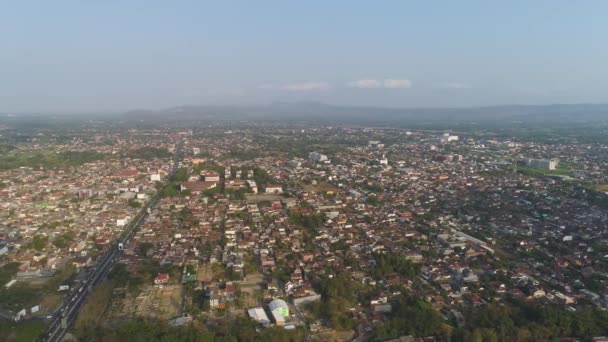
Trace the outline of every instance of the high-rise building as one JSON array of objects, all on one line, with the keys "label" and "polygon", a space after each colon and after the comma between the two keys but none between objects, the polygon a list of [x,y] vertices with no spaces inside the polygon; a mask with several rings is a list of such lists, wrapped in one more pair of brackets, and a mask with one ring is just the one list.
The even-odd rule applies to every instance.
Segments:
[{"label": "high-rise building", "polygon": [[326,155],[318,153],[319,152],[310,152],[309,154],[309,158],[314,161],[317,162],[327,161],[328,159],[328,157]]},{"label": "high-rise building", "polygon": [[550,159],[536,159],[530,158],[526,160],[526,166],[533,168],[546,169],[550,170],[554,170],[558,167],[559,163],[559,159],[554,158]]}]

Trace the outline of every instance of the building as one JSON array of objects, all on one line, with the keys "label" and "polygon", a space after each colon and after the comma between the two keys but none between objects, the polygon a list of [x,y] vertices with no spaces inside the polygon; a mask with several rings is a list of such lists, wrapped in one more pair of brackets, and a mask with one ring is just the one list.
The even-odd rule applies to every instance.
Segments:
[{"label": "building", "polygon": [[220,174],[218,173],[212,172],[208,172],[210,173],[206,173],[204,178],[205,182],[219,182],[220,180]]},{"label": "building", "polygon": [[383,154],[379,160],[380,165],[388,165],[388,160],[384,154]]},{"label": "building", "polygon": [[302,167],[302,163],[300,161],[296,160],[291,160],[286,164],[291,168],[296,169],[300,169]]},{"label": "building", "polygon": [[202,182],[198,181],[196,182],[184,182],[180,185],[180,189],[181,191],[188,190],[192,192],[193,193],[198,193],[203,192],[207,190],[215,188],[218,184],[215,182]]},{"label": "building", "polygon": [[530,158],[526,160],[526,166],[533,168],[546,169],[550,170],[554,170],[558,167],[559,163],[559,160],[554,158],[552,159],[534,159]]},{"label": "building", "polygon": [[284,300],[280,299],[276,299],[269,303],[269,308],[277,326],[284,326],[285,322],[285,318],[289,316],[289,308],[287,304]]},{"label": "building", "polygon": [[270,325],[270,321],[266,313],[262,307],[258,307],[254,308],[248,309],[248,315],[256,322],[264,327],[268,327]]},{"label": "building", "polygon": [[155,285],[159,285],[168,283],[169,279],[169,274],[167,273],[160,273],[155,277],[154,282]]},{"label": "building", "polygon": [[268,184],[265,189],[265,193],[278,194],[284,193],[281,185],[272,184]]},{"label": "building", "polygon": [[312,160],[316,162],[320,162],[327,161],[328,159],[327,155],[321,154],[317,152],[310,152],[309,154],[309,158]]},{"label": "building", "polygon": [[459,137],[454,135],[450,135],[449,133],[444,133],[439,139],[441,143],[448,143],[454,141],[458,141],[459,139]]},{"label": "building", "polygon": [[251,191],[256,194],[258,193],[258,190],[256,182],[252,180],[247,180],[248,185]]}]

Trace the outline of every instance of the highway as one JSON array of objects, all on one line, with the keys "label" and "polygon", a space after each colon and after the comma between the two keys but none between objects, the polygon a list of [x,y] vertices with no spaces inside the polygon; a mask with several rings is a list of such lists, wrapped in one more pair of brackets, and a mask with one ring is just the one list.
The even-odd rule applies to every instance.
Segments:
[{"label": "highway", "polygon": [[[148,215],[148,209],[152,209],[157,203],[160,197],[161,189],[153,197],[131,221],[119,238],[96,260],[91,270],[87,272],[85,279],[72,288],[62,304],[53,315],[45,333],[37,339],[41,342],[54,342],[61,341],[65,335],[74,323],[78,314],[80,307],[82,306],[91,290],[101,283],[109,274],[119,259],[122,252],[120,245],[124,246],[129,242]],[[178,168],[182,157],[182,150],[184,142],[182,137],[176,146],[173,163],[169,173],[164,179],[164,185],[166,186]]]}]

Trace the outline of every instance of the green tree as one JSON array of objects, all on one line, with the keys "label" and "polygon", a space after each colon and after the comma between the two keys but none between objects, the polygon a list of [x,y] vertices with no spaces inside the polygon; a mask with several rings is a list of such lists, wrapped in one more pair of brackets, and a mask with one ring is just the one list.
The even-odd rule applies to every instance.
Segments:
[{"label": "green tree", "polygon": [[33,248],[38,251],[42,251],[46,246],[48,242],[48,238],[47,236],[39,235],[35,235],[32,240],[31,243],[32,248]]}]

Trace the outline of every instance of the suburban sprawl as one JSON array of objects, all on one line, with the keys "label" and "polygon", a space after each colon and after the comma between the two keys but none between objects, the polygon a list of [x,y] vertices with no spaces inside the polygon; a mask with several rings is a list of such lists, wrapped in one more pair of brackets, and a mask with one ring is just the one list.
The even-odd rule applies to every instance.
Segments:
[{"label": "suburban sprawl", "polygon": [[251,122],[180,125],[117,125],[89,122],[82,129],[33,127],[22,131],[1,127],[0,146],[0,340],[79,341],[486,341],[607,340],[608,328],[608,144],[573,137],[464,131],[292,123]]}]

